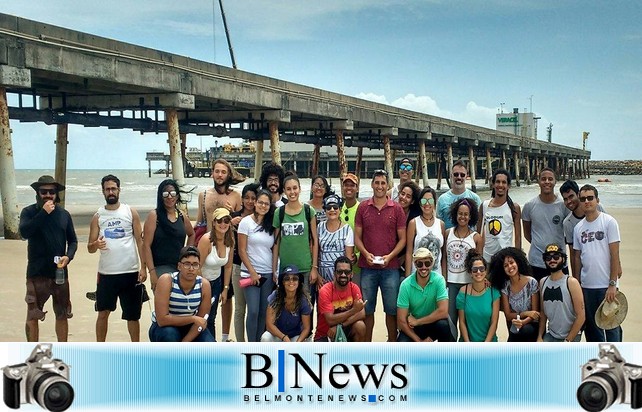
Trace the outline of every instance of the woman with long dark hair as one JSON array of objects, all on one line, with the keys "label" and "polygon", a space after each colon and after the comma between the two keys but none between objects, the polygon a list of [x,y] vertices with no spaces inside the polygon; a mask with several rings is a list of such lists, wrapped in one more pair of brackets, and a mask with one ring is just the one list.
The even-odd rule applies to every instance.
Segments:
[{"label": "woman with long dark hair", "polygon": [[308,340],[311,330],[311,305],[304,288],[303,276],[295,266],[288,266],[279,276],[278,289],[269,296],[266,320],[266,329],[261,338],[261,342],[302,342]]},{"label": "woman with long dark hair", "polygon": [[331,188],[327,180],[324,176],[318,175],[312,179],[311,186],[310,200],[307,202],[313,209],[314,207],[317,224],[321,223],[327,219],[323,202],[325,198],[334,193]]},{"label": "woman with long dark hair", "polygon": [[186,245],[194,245],[194,230],[188,216],[184,215],[178,206],[187,204],[182,198],[185,193],[174,179],[165,179],[159,185],[157,191],[157,203],[156,208],[150,211],[146,219],[144,226],[143,246],[145,255],[145,262],[149,271],[151,284],[154,290],[159,277],[165,273],[172,273],[176,271],[178,259],[181,248]]},{"label": "woman with long dark hair", "polygon": [[243,218],[238,227],[239,253],[242,262],[240,275],[242,279],[250,279],[251,284],[243,289],[247,306],[246,331],[248,342],[258,342],[265,329],[265,320],[267,308],[267,299],[271,292],[276,281],[273,263],[273,249],[275,242],[275,230],[272,223],[275,207],[271,202],[271,193],[263,188],[258,192],[254,213]]},{"label": "woman with long dark hair", "polygon": [[532,342],[536,341],[538,333],[540,313],[539,284],[531,275],[531,268],[524,252],[520,249],[508,247],[493,255],[490,265],[490,280],[493,287],[501,291],[501,308],[504,313],[509,331],[508,342]]}]

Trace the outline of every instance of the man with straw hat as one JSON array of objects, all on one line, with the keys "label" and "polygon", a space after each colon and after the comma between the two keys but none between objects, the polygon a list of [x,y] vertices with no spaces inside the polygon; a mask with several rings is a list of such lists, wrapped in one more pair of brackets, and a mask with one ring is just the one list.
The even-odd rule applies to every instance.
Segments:
[{"label": "man with straw hat", "polygon": [[628,310],[628,302],[625,295],[622,292],[618,291],[614,300],[610,302],[605,299],[600,305],[595,315],[595,322],[598,327],[605,330],[610,330],[619,327],[626,317]]},{"label": "man with straw hat", "polygon": [[580,190],[579,200],[586,217],[575,226],[573,238],[573,247],[577,252],[575,257],[577,272],[574,276],[578,276],[582,287],[585,301],[586,317],[585,337],[587,342],[622,342],[622,328],[618,325],[610,329],[604,329],[595,323],[596,314],[601,303],[605,300],[610,303],[616,301],[618,279],[621,274],[621,269],[619,251],[620,237],[617,221],[611,216],[598,210],[599,199],[598,191],[593,185],[584,185]]},{"label": "man with straw hat", "polygon": [[[28,341],[39,341],[38,320],[44,321],[46,313],[42,310],[47,300],[52,297],[56,321],[55,330],[59,342],[67,341],[68,333],[68,318],[72,317],[67,267],[77,251],[77,238],[70,213],[59,205],[59,192],[65,190],[65,186],[57,182],[52,176],[44,175],[30,185],[36,192],[36,203],[25,207],[21,212],[19,229],[22,237],[28,240],[28,261],[25,299],[28,307],[26,323],[26,335]],[[64,279],[56,279],[57,268],[64,270]]]}]

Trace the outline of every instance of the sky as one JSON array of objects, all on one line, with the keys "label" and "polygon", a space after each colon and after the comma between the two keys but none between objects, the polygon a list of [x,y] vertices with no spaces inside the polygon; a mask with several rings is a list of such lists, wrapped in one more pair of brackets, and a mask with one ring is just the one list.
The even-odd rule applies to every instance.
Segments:
[{"label": "sky", "polygon": [[[642,1],[508,0],[311,0],[228,0],[223,2],[237,65],[241,70],[494,129],[498,110],[532,111],[540,117],[538,139],[546,140],[546,127],[552,123],[552,142],[581,148],[583,131],[591,132],[587,144],[593,159],[642,159],[642,24]],[[35,0],[3,4],[1,12],[232,67],[217,0],[149,1],[114,0],[107,2],[67,0]],[[155,150],[168,151],[166,136],[70,125],[69,130],[68,168],[75,169],[93,168],[146,169],[145,152]],[[12,121],[14,158],[17,169],[54,168],[55,126]],[[188,146],[208,148],[215,145],[215,138],[188,135]],[[101,145],[115,148],[97,162],[92,153]]]}]

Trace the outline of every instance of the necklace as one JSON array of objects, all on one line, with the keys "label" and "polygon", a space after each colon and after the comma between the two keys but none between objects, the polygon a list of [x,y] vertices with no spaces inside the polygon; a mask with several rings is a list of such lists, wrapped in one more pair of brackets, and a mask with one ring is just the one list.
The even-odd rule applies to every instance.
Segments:
[{"label": "necklace", "polygon": [[430,226],[434,220],[434,215],[427,219],[422,214],[421,217],[422,221],[426,226]]},{"label": "necklace", "polygon": [[486,286],[483,286],[481,290],[477,290],[473,284],[472,287],[472,288],[475,292],[480,293],[484,292],[486,288]]},{"label": "necklace", "polygon": [[465,238],[469,236],[471,232],[470,228],[467,227],[466,230],[467,230],[464,236],[459,237],[458,231],[459,227],[458,227],[453,230],[453,234],[456,236],[460,243],[460,247],[463,245],[464,241]]}]

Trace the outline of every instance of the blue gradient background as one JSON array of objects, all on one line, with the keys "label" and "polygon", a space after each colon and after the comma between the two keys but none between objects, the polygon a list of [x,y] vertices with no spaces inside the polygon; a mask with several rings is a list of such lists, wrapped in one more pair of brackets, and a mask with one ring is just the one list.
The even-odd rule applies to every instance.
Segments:
[{"label": "blue gradient background", "polygon": [[[54,343],[53,354],[71,366],[71,382],[77,396],[71,410],[128,410],[144,409],[182,411],[261,409],[292,409],[381,408],[386,410],[509,409],[580,409],[574,396],[581,379],[580,366],[598,354],[598,344],[367,344],[136,344]],[[381,370],[380,364],[406,364],[407,388],[399,390],[391,388],[390,382],[401,382],[387,371],[379,390],[370,384],[364,390],[357,384],[356,375],[342,375],[341,380],[352,379],[346,389],[336,390],[324,379],[323,388],[319,388],[309,379],[302,379],[302,389],[293,389],[294,359],[287,353],[299,353],[310,366],[319,364],[316,353],[325,353],[323,364],[325,375],[335,363],[354,364],[375,363],[377,372]],[[273,360],[270,370],[274,378],[271,387],[263,389],[245,389],[245,358],[242,353],[263,353]],[[263,402],[263,396],[271,398],[277,394],[278,352],[285,349],[285,395],[305,395],[304,402]],[[6,343],[8,364],[23,363],[35,345],[24,343]],[[628,362],[642,364],[642,356],[636,356],[637,344],[618,344],[618,349]],[[396,396],[397,401],[367,402],[368,395]],[[338,394],[359,396],[358,402],[337,402]],[[243,395],[260,396],[261,402],[244,402]],[[254,384],[261,384],[265,379],[258,374]],[[324,402],[315,401],[317,395],[324,395]],[[398,401],[400,395],[407,395],[407,402]],[[333,395],[336,401],[328,402],[327,395]],[[306,395],[314,395],[315,400],[310,402]],[[360,395],[367,396],[363,403]]]}]

